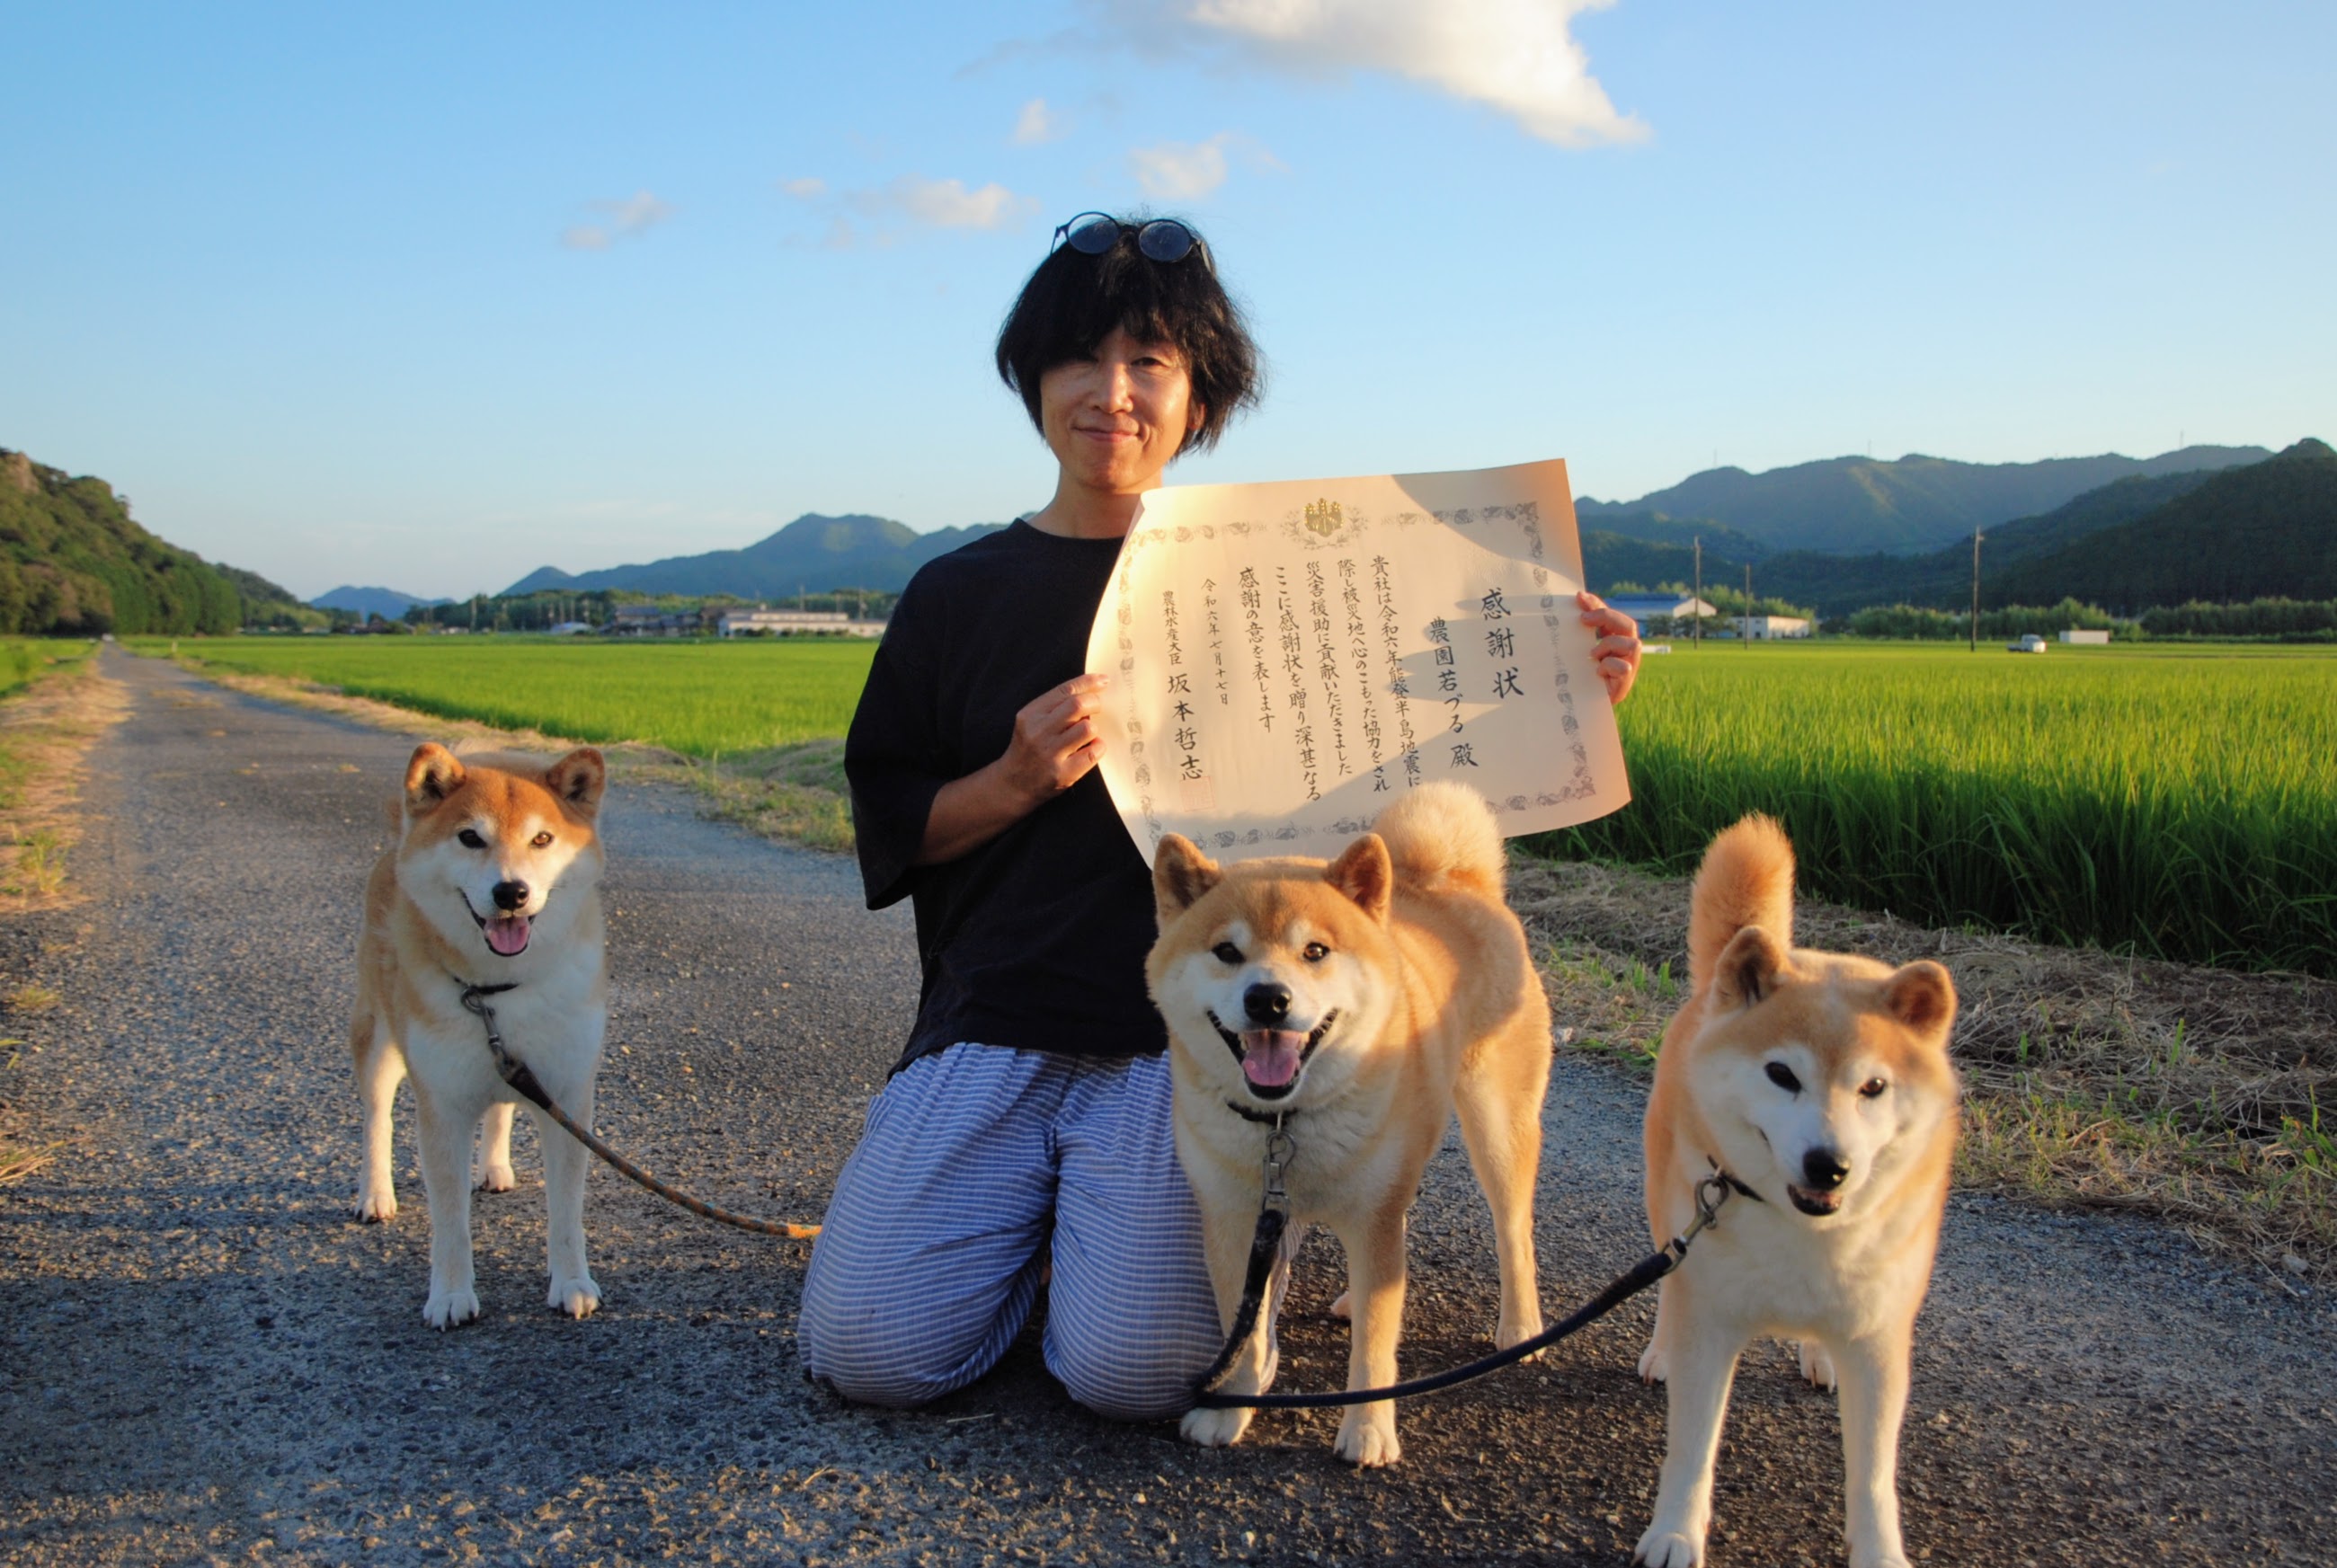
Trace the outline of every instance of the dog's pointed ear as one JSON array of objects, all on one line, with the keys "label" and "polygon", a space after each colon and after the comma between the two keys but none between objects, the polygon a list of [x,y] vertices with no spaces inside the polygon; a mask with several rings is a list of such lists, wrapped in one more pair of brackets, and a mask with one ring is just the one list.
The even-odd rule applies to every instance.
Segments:
[{"label": "dog's pointed ear", "polygon": [[1741,929],[1724,949],[1715,967],[1713,990],[1716,1003],[1722,1008],[1749,1007],[1760,1001],[1775,989],[1777,975],[1785,966],[1787,955],[1775,938],[1757,924]]},{"label": "dog's pointed ear", "polygon": [[1154,864],[1154,879],[1159,921],[1164,928],[1223,880],[1221,869],[1185,837],[1172,833],[1164,834],[1157,848]]},{"label": "dog's pointed ear", "polygon": [[435,743],[424,743],[411,755],[405,778],[405,808],[407,817],[420,817],[434,810],[461,786],[467,774],[459,760],[446,748]]},{"label": "dog's pointed ear", "polygon": [[1391,860],[1384,840],[1378,834],[1367,833],[1354,841],[1325,869],[1325,880],[1345,894],[1375,921],[1384,923],[1390,915],[1393,877]]},{"label": "dog's pointed ear", "polygon": [[601,752],[590,746],[574,749],[553,763],[545,774],[545,786],[578,814],[589,817],[595,815],[606,787],[606,765]]},{"label": "dog's pointed ear", "polygon": [[1945,968],[1932,960],[1919,960],[1901,967],[1884,985],[1882,998],[1885,1008],[1911,1030],[1926,1035],[1943,1031],[1953,1021],[1958,1004],[1951,977]]}]

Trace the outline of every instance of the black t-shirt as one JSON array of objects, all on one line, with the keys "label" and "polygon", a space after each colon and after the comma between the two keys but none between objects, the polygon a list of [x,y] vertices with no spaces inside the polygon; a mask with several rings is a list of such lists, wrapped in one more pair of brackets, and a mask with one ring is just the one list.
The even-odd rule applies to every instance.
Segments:
[{"label": "black t-shirt", "polygon": [[867,903],[873,909],[913,897],[924,979],[918,1018],[898,1066],[963,1041],[1084,1057],[1127,1057],[1165,1050],[1166,1032],[1147,995],[1142,965],[1157,932],[1150,878],[1096,770],[979,849],[944,865],[913,864],[940,787],[995,761],[1009,745],[1016,713],[1031,700],[1083,672],[1090,627],[1118,557],[1120,541],[1062,539],[1018,521],[925,564],[897,603],[847,735],[846,759]]}]

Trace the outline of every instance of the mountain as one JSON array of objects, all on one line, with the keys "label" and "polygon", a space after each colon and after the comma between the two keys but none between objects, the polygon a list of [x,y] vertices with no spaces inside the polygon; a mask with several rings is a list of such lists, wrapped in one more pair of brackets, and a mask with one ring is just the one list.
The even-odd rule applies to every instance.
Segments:
[{"label": "mountain", "polygon": [[2128,476],[2150,477],[2261,462],[2272,454],[2261,447],[2192,446],[2142,461],[2114,454],[2025,463],[1974,464],[1911,453],[1892,463],[1849,456],[1754,473],[1734,467],[1710,470],[1628,503],[1579,500],[1576,512],[1586,527],[1607,528],[1609,517],[1653,512],[1671,519],[1706,519],[1753,537],[1771,553],[1793,550],[1838,553],[1916,553],[1941,549],[1999,523],[2049,511],[2086,492]]},{"label": "mountain", "polygon": [[1700,539],[1707,561],[1717,554],[1736,561],[1760,561],[1775,551],[1763,541],[1708,519],[1678,519],[1658,511],[1611,511],[1602,508],[1595,515],[1579,519],[1587,541],[1593,528],[1599,533],[1652,544],[1678,546],[1689,552]]},{"label": "mountain", "polygon": [[2337,453],[2321,440],[2307,438],[2264,462],[2222,472],[2144,514],[2014,560],[2000,573],[1983,572],[1983,603],[2052,603],[2068,595],[2122,614],[2197,600],[2231,604],[2265,597],[2311,600],[2337,599]]},{"label": "mountain", "polygon": [[579,591],[618,589],[656,594],[695,595],[728,594],[749,599],[784,599],[804,589],[821,590],[841,587],[897,591],[922,563],[1004,525],[981,524],[918,533],[899,521],[862,514],[833,517],[807,513],[762,541],[740,550],[716,551],[572,574],[547,565],[503,590],[507,595],[549,590]]},{"label": "mountain", "polygon": [[215,566],[161,539],[131,519],[128,502],[100,478],[72,475],[33,461],[26,453],[0,449],[0,632],[28,635],[81,636],[230,632],[246,624],[293,624],[323,618],[298,606],[288,592],[256,574]]},{"label": "mountain", "polygon": [[386,620],[396,620],[414,606],[433,606],[452,602],[444,599],[424,599],[385,588],[343,585],[309,601],[313,608],[328,610],[337,609],[353,613],[362,619],[376,614]]},{"label": "mountain", "polygon": [[[1897,604],[1955,610],[1970,605],[1972,553],[1968,538],[1937,551],[1913,556],[1874,553],[1853,557],[1797,550],[1775,554],[1755,565],[1756,585],[1762,591],[1813,606],[1828,617],[1870,606]],[[2083,494],[2040,516],[2017,520],[1984,531],[1981,559],[1983,598],[1989,603],[2057,603],[2062,596],[2007,601],[1997,590],[2009,566],[2044,556],[2087,536],[2143,517],[2215,477],[2210,471],[2150,476],[2130,476]]]}]

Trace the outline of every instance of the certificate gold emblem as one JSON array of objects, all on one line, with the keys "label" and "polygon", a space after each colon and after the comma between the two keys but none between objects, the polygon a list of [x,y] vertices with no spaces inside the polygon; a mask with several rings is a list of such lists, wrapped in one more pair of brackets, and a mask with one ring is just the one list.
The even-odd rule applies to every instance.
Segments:
[{"label": "certificate gold emblem", "polygon": [[1304,510],[1305,529],[1326,539],[1338,531],[1345,520],[1340,503],[1325,499],[1306,504]]}]

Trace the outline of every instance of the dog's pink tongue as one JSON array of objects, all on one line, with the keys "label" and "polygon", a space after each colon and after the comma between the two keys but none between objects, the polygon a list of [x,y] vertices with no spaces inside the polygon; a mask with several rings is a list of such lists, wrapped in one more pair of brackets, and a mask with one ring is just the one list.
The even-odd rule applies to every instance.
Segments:
[{"label": "dog's pink tongue", "polygon": [[494,918],[487,922],[485,928],[486,939],[493,951],[502,956],[515,956],[524,951],[529,943],[531,932],[531,921],[527,916]]},{"label": "dog's pink tongue", "polygon": [[1305,1037],[1294,1031],[1254,1030],[1243,1032],[1244,1052],[1241,1063],[1247,1081],[1258,1087],[1285,1087],[1293,1081],[1299,1066]]}]

